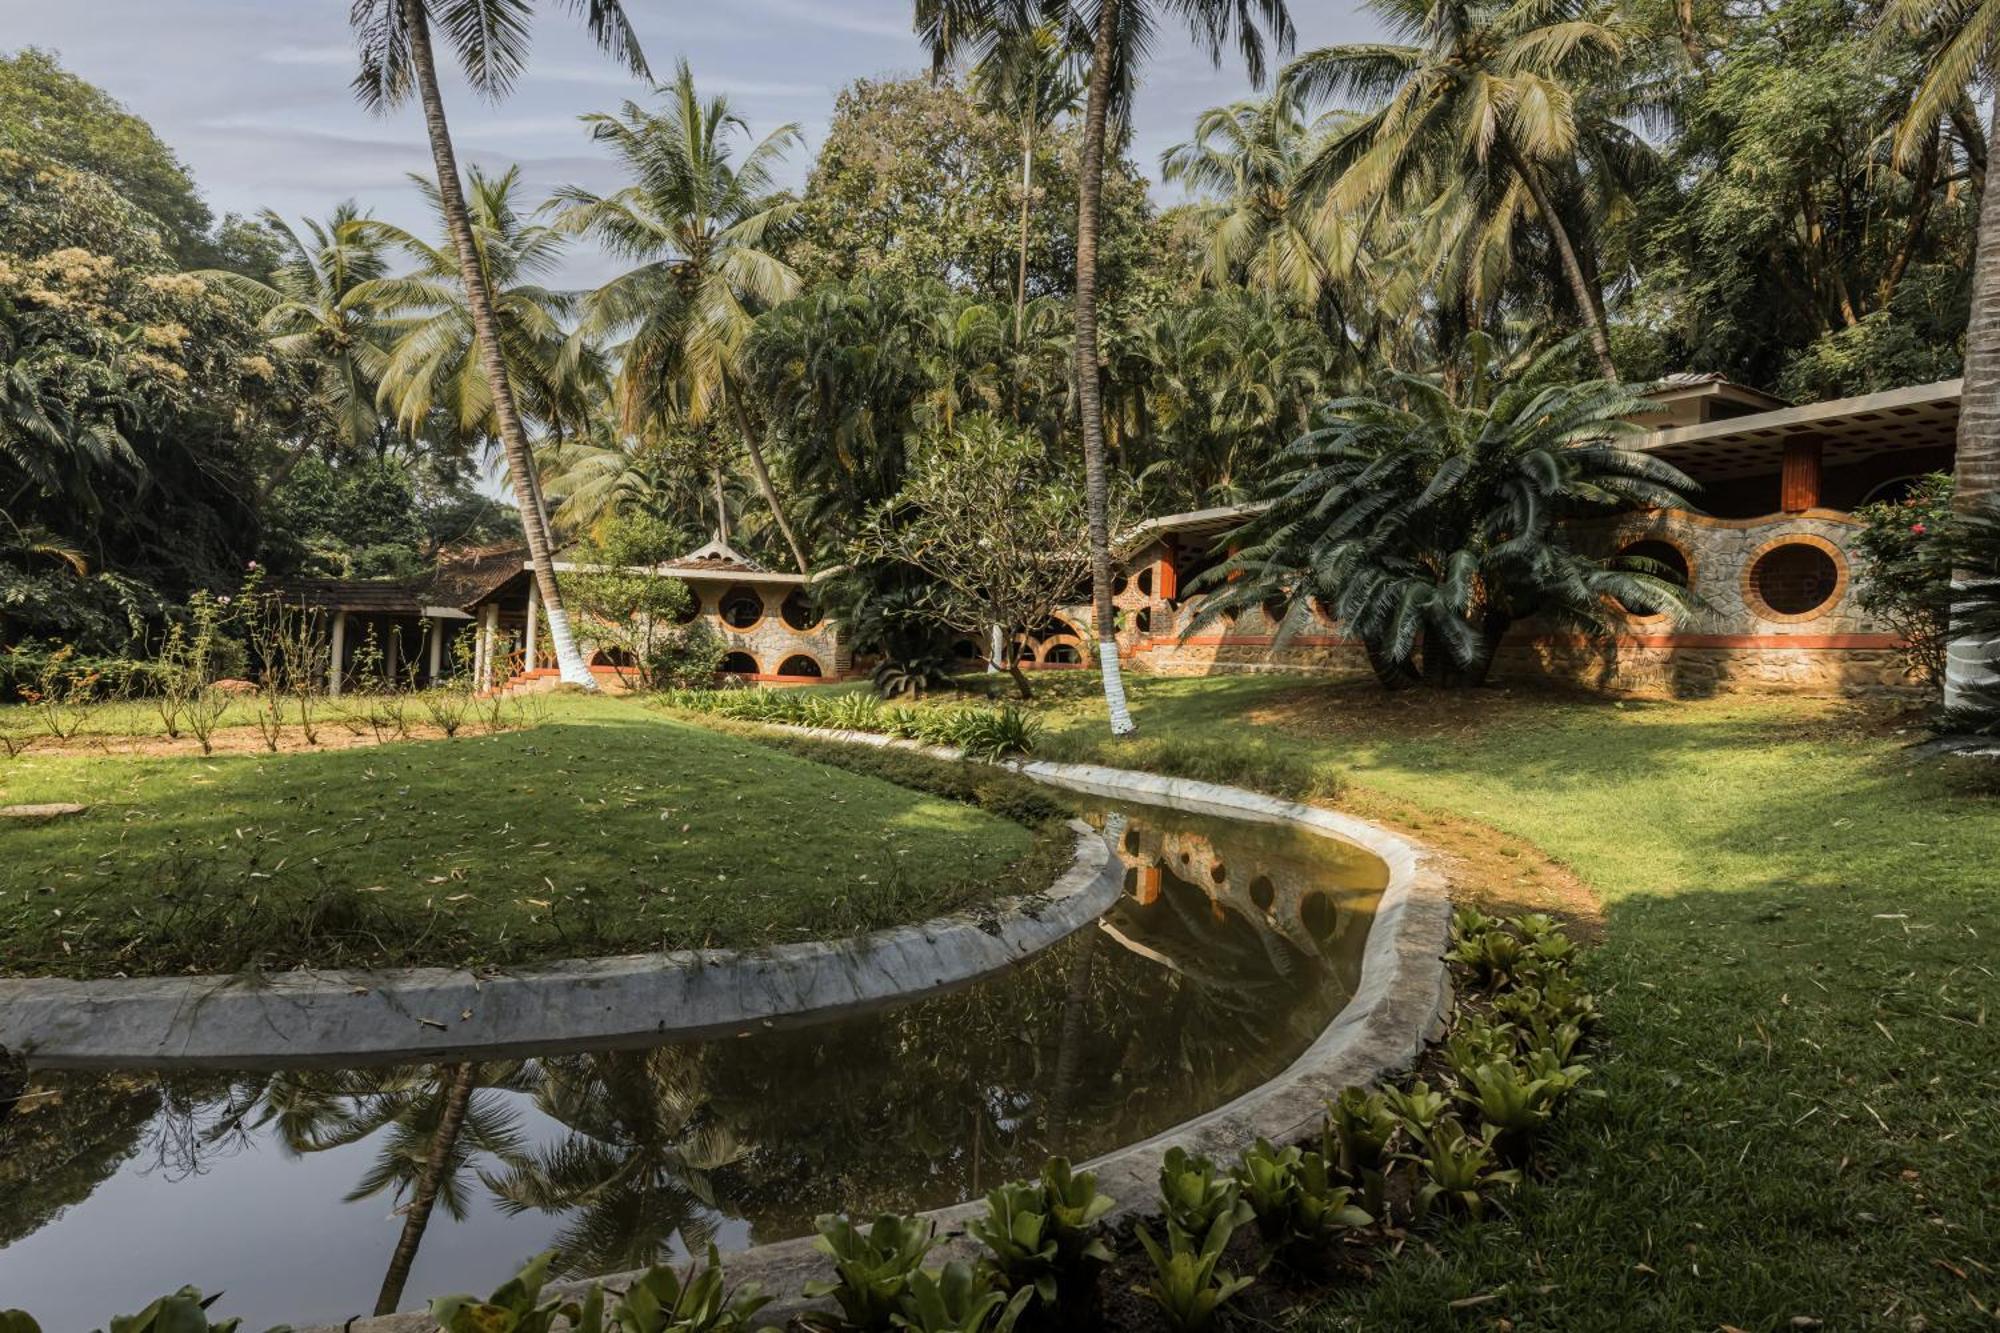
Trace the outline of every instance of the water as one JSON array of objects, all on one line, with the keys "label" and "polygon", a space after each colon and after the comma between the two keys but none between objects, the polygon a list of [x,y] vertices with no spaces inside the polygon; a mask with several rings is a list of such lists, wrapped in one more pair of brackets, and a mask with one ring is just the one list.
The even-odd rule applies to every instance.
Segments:
[{"label": "water", "polygon": [[[1138,807],[1118,835],[1127,891],[1101,921],[1016,971],[951,994],[811,1026],[659,1047],[474,1063],[464,1125],[399,1308],[454,1290],[489,1290],[531,1254],[554,1246],[567,1273],[605,1272],[809,1232],[814,1215],[837,1208],[914,1210],[951,1203],[1035,1170],[1053,1152],[1080,1160],[1157,1133],[1262,1083],[1294,1060],[1350,997],[1385,868],[1366,853],[1294,829]],[[29,1309],[50,1333],[92,1329],[185,1282],[228,1293],[217,1309],[259,1329],[277,1321],[330,1322],[369,1312],[406,1222],[397,1213],[427,1165],[458,1066],[227,1073],[40,1073],[0,1131],[0,1306]]]}]

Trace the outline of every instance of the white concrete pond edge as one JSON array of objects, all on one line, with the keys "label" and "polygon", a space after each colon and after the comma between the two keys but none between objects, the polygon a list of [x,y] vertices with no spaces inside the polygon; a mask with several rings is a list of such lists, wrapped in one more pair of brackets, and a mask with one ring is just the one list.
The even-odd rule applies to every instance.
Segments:
[{"label": "white concrete pond edge", "polygon": [[[1098,1177],[1099,1188],[1118,1202],[1106,1224],[1157,1211],[1158,1172],[1165,1155],[1173,1146],[1226,1161],[1261,1137],[1279,1143],[1298,1142],[1319,1132],[1326,1101],[1348,1087],[1369,1086],[1410,1067],[1442,1027],[1451,997],[1446,962],[1450,922],[1449,885],[1433,852],[1395,833],[1342,813],[1217,784],[1089,765],[1010,761],[1005,765],[1041,782],[1092,795],[1226,817],[1283,822],[1360,846],[1383,860],[1389,872],[1363,954],[1362,980],[1350,1001],[1305,1052],[1276,1077],[1226,1104],[1145,1141],[1119,1148],[1086,1164]],[[831,1277],[831,1270],[808,1236],[724,1254],[729,1283],[758,1282],[776,1301],[759,1315],[775,1322],[814,1305],[801,1294],[805,1282]],[[984,1201],[976,1200],[924,1213],[947,1239],[928,1262],[974,1257],[979,1247],[963,1233],[966,1222],[984,1213]],[[433,1333],[435,1324],[419,1312],[351,1321],[301,1333]],[[834,741],[959,758],[955,752],[870,733],[785,727],[773,729]],[[588,1280],[553,1285],[552,1289],[582,1296]],[[616,1290],[637,1275],[627,1273],[597,1278]]]},{"label": "white concrete pond edge", "polygon": [[462,969],[302,970],[250,978],[221,976],[73,981],[57,979],[0,980],[0,1049],[41,1068],[156,1068],[331,1067],[372,1062],[425,1063],[461,1055],[577,1049],[710,1037],[805,1021],[953,989],[1022,963],[1102,916],[1121,892],[1122,871],[1104,835],[1075,820],[1072,863],[1049,889],[926,921],[839,940],[791,943],[752,950],[695,950],[631,955],[474,972]]}]

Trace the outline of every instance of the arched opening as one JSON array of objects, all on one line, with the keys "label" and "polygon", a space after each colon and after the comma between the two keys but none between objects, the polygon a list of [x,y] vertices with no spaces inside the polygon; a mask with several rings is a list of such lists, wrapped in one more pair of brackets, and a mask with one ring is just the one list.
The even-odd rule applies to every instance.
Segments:
[{"label": "arched opening", "polygon": [[630,650],[614,646],[599,648],[592,655],[589,665],[624,669],[636,668],[638,664],[636,657]]},{"label": "arched opening", "polygon": [[725,624],[734,629],[747,630],[757,625],[764,617],[764,603],[755,589],[739,585],[730,588],[723,593],[718,603],[718,611]]},{"label": "arched opening", "polygon": [[1322,622],[1330,626],[1336,623],[1336,617],[1332,605],[1323,598],[1315,595],[1311,600],[1311,608],[1314,615]]},{"label": "arched opening", "polygon": [[1042,661],[1046,665],[1081,665],[1083,660],[1081,653],[1074,644],[1067,642],[1058,642],[1046,647]]},{"label": "arched opening", "polygon": [[[1684,589],[1692,587],[1693,570],[1687,553],[1678,544],[1659,538],[1646,538],[1624,545],[1618,554],[1627,571],[1653,576]],[[1665,613],[1644,609],[1635,609],[1619,603],[1620,610],[1637,618],[1654,618]]]},{"label": "arched opening", "polygon": [[984,655],[978,645],[969,638],[961,638],[954,642],[951,649],[952,657],[956,660],[962,662],[978,661]]},{"label": "arched opening", "polygon": [[720,673],[730,675],[745,675],[752,676],[761,674],[761,670],[755,658],[749,654],[741,651],[733,651],[725,654],[719,669]]},{"label": "arched opening", "polygon": [[1150,608],[1140,608],[1134,615],[1134,627],[1139,634],[1150,634],[1152,629]]},{"label": "arched opening", "polygon": [[1118,573],[1113,576],[1112,591],[1114,596],[1123,594],[1128,586],[1128,577],[1123,573]]},{"label": "arched opening", "polygon": [[1272,597],[1260,603],[1260,610],[1274,631],[1283,625],[1289,610],[1287,602],[1283,598]]},{"label": "arched opening", "polygon": [[788,676],[823,678],[823,672],[819,663],[809,655],[795,654],[784,659],[779,665],[778,674]]},{"label": "arched opening", "polygon": [[1797,539],[1775,543],[1756,558],[1746,575],[1746,591],[1753,610],[1769,618],[1785,620],[1809,619],[1830,607],[1840,591],[1843,580],[1841,567],[1832,552],[1819,542]]},{"label": "arched opening", "polygon": [[824,618],[813,597],[803,588],[795,588],[787,596],[781,606],[780,615],[784,624],[793,630],[802,633],[811,631],[819,626]]}]

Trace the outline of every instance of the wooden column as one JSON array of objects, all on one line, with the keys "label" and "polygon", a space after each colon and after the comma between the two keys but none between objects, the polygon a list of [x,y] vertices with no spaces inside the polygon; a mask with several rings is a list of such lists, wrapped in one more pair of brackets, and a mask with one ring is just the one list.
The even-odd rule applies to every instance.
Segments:
[{"label": "wooden column", "polygon": [[331,628],[330,659],[328,681],[328,694],[336,696],[341,693],[345,662],[347,614],[344,610],[337,610],[334,614]]},{"label": "wooden column", "polygon": [[1781,473],[1780,509],[1787,513],[1800,513],[1820,506],[1821,498],[1823,439],[1816,435],[1799,435],[1785,439]]},{"label": "wooden column", "polygon": [[1165,545],[1156,576],[1156,596],[1161,602],[1173,603],[1178,597],[1177,547],[1170,542]]}]

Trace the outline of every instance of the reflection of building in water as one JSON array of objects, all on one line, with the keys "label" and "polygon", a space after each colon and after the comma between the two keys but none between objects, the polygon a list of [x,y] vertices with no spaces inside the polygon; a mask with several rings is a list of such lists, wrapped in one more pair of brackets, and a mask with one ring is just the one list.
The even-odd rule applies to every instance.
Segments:
[{"label": "reflection of building in water", "polygon": [[1371,918],[1365,902],[1341,901],[1355,890],[1332,881],[1331,867],[1314,859],[1274,855],[1272,849],[1214,837],[1187,827],[1166,829],[1131,819],[1118,836],[1117,851],[1126,868],[1125,889],[1128,900],[1142,909],[1159,904],[1167,881],[1176,880],[1204,896],[1218,925],[1233,912],[1261,932],[1273,931],[1306,955],[1331,954],[1350,931],[1365,931]]}]

